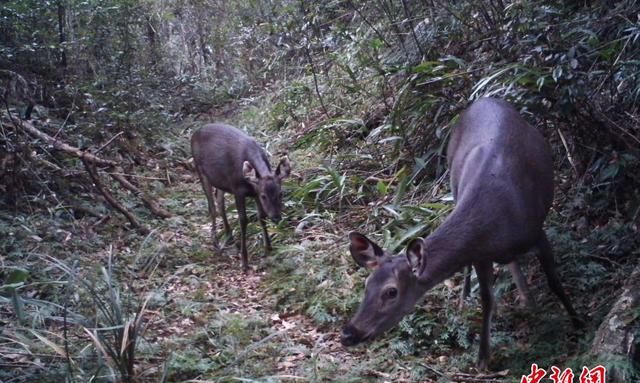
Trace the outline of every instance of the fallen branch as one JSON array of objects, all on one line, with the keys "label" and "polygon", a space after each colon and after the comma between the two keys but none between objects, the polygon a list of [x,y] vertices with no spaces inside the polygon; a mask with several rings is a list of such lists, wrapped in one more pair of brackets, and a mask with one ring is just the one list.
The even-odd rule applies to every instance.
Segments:
[{"label": "fallen branch", "polygon": [[96,150],[96,154],[97,153],[101,151],[110,144],[121,135],[125,133],[121,131],[121,132],[118,133],[110,139],[104,144],[99,148]]},{"label": "fallen branch", "polygon": [[495,373],[491,373],[487,374],[481,373],[477,374],[461,373],[456,373],[451,376],[451,381],[456,382],[481,383],[498,383],[502,382],[504,378],[508,376],[509,370],[506,370]]},{"label": "fallen branch", "polygon": [[[32,136],[36,137],[55,148],[80,159],[88,173],[90,178],[98,192],[103,195],[108,204],[124,215],[137,230],[144,234],[150,233],[148,229],[112,195],[110,191],[101,181],[96,166],[105,166],[109,168],[115,168],[119,163],[99,157],[95,154],[67,144],[48,134],[43,132],[37,128],[30,122],[13,118],[9,115],[16,129],[20,129]],[[140,198],[148,209],[154,214],[162,218],[168,218],[172,216],[171,213],[161,207],[152,197],[145,193],[126,179],[121,173],[109,173],[111,177],[117,181],[122,187],[130,191]],[[97,150],[100,151],[116,140],[123,132],[119,132]],[[57,170],[62,170],[60,167],[45,160],[42,160],[47,167],[53,167]]]},{"label": "fallen branch", "polygon": [[117,181],[121,185],[126,189],[130,191],[140,198],[149,209],[152,213],[159,217],[164,218],[170,218],[172,214],[158,205],[158,204],[155,200],[131,183],[123,176],[119,173],[109,173],[109,175]]},{"label": "fallen branch", "polygon": [[104,197],[109,204],[115,209],[122,213],[137,230],[143,234],[148,234],[150,230],[143,225],[140,224],[136,217],[117,201],[111,194],[108,189],[103,186],[100,179],[94,164],[83,158],[82,159],[83,163],[90,177],[96,188]]},{"label": "fallen branch", "polygon": [[109,221],[110,217],[109,215],[104,215],[104,216],[95,222],[91,225],[91,228],[94,228],[99,226],[103,224],[108,221]]},{"label": "fallen branch", "polygon": [[91,153],[76,147],[74,147],[58,140],[34,127],[32,124],[26,121],[14,120],[16,126],[32,135],[41,139],[51,145],[56,149],[63,151],[83,160],[99,165],[108,166],[115,166],[118,164],[114,161],[102,159]]},{"label": "fallen branch", "polygon": [[127,177],[140,179],[149,180],[165,181],[166,179],[164,178],[147,176],[143,176],[134,174],[129,174],[121,172],[115,173],[111,173],[111,172],[108,174],[116,174]]}]

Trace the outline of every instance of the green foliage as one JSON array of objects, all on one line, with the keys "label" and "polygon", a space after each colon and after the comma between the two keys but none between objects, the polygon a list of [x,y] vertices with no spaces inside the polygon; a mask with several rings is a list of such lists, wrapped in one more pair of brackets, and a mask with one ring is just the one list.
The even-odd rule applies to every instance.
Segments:
[{"label": "green foliage", "polygon": [[609,358],[605,357],[604,360],[599,360],[598,363],[604,366],[607,370],[608,375],[606,376],[610,379],[617,379],[623,381],[636,381],[640,376],[640,369],[637,362],[631,361],[627,358],[622,356],[610,355]]},{"label": "green foliage", "polygon": [[[65,272],[70,279],[69,283],[81,292],[87,294],[85,298],[92,303],[93,308],[85,314],[94,313],[89,317],[85,317],[81,322],[82,328],[95,347],[95,354],[96,362],[83,363],[83,367],[75,371],[71,370],[66,373],[73,375],[97,375],[104,374],[103,369],[115,379],[126,382],[133,381],[135,375],[134,368],[136,361],[136,350],[141,336],[144,331],[143,324],[143,318],[148,300],[139,303],[135,309],[131,309],[132,303],[123,302],[117,283],[114,279],[114,274],[110,258],[108,267],[100,270],[101,279],[94,283],[90,282],[79,276],[76,271],[63,263],[54,259],[48,259],[54,266]],[[66,356],[71,359],[71,354]]]},{"label": "green foliage", "polygon": [[320,325],[335,324],[348,309],[354,306],[358,298],[356,294],[352,294],[349,287],[358,286],[359,282],[346,272],[350,265],[342,251],[335,247],[327,247],[328,242],[317,242],[305,241],[300,245],[281,248],[267,266],[271,271],[267,284],[270,290],[276,297],[277,307],[285,312],[291,313],[304,312],[312,318]]},{"label": "green foliage", "polygon": [[273,350],[274,344],[264,344],[266,339],[271,339],[265,320],[258,316],[254,317],[226,312],[219,312],[206,327],[199,333],[188,351],[174,356],[169,366],[169,380],[196,378],[204,374],[214,374],[219,377],[240,373],[246,376],[266,373],[263,364],[256,366],[246,360],[257,355],[261,358],[267,357]]},{"label": "green foliage", "polygon": [[10,268],[8,271],[8,276],[0,287],[0,292],[4,296],[9,295],[12,303],[15,314],[17,316],[19,323],[24,323],[26,318],[23,307],[23,301],[18,293],[18,289],[23,286],[27,280],[29,273],[27,270],[20,268]]},{"label": "green foliage", "polygon": [[343,202],[353,200],[357,194],[354,183],[346,174],[341,174],[333,169],[322,167],[319,169],[320,175],[308,181],[301,187],[295,189],[291,196],[295,201],[311,203],[317,208],[321,207],[325,209],[331,206],[335,207],[339,213],[342,210]]}]

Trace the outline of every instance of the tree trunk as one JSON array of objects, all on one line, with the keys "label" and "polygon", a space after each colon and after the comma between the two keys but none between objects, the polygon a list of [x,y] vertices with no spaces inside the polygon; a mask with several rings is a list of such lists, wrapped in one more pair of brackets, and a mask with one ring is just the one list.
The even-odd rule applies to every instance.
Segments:
[{"label": "tree trunk", "polygon": [[65,71],[67,67],[67,61],[65,44],[66,42],[65,28],[66,10],[64,5],[63,0],[59,0],[57,4],[58,12],[58,27],[60,50],[61,56],[60,61],[60,65]]},{"label": "tree trunk", "polygon": [[640,368],[640,265],[638,265],[628,279],[617,300],[600,326],[595,336],[591,351],[607,366],[607,383],[622,383],[630,382],[632,374]]}]

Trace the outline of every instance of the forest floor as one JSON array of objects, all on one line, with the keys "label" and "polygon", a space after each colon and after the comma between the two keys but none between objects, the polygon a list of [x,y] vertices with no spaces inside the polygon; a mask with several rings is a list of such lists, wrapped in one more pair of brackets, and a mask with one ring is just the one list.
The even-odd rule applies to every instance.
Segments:
[{"label": "forest floor", "polygon": [[[623,281],[605,280],[612,264],[605,262],[592,249],[596,243],[603,254],[624,253],[634,250],[626,244],[627,228],[613,220],[588,233],[576,233],[571,216],[561,208],[580,196],[558,194],[557,206],[547,221],[547,227],[567,290],[579,312],[596,321],[589,324],[588,330],[576,334],[571,327],[566,314],[550,291],[534,256],[523,262],[538,305],[534,310],[519,308],[514,286],[504,267],[496,266],[497,313],[492,334],[493,351],[492,374],[480,373],[474,369],[481,318],[476,285],[470,300],[463,309],[458,308],[460,274],[433,290],[422,304],[393,331],[371,343],[347,349],[339,343],[340,329],[359,304],[366,274],[356,268],[348,252],[347,234],[376,210],[370,206],[351,205],[334,211],[310,207],[299,191],[314,181],[322,160],[305,151],[289,153],[294,161],[294,175],[284,186],[284,222],[269,227],[275,250],[266,258],[263,253],[261,233],[251,206],[248,240],[250,273],[241,273],[239,254],[235,246],[229,244],[223,255],[213,254],[206,201],[196,176],[185,168],[179,182],[165,190],[164,195],[171,201],[176,217],[162,223],[166,257],[174,258],[163,262],[166,302],[149,334],[158,333],[158,348],[169,363],[170,381],[246,381],[429,382],[433,381],[518,382],[534,362],[547,369],[553,366],[579,368],[593,363],[586,354],[600,317],[606,313],[608,304],[601,303]],[[434,216],[444,217],[451,208],[413,200],[410,205],[428,206]],[[227,195],[227,209],[236,240],[238,236],[238,225],[231,196]],[[251,110],[237,114],[236,119],[251,118]],[[254,133],[261,142],[269,134],[259,130]],[[236,124],[260,127],[260,123],[243,121]],[[439,201],[442,196],[434,195],[425,202]],[[222,235],[221,222],[218,218],[217,234]],[[374,203],[374,207],[386,204],[382,199]]]},{"label": "forest floor", "polygon": [[[241,271],[239,252],[233,244],[228,244],[222,255],[213,252],[211,242],[211,222],[202,190],[194,174],[184,173],[177,184],[164,191],[179,208],[177,216],[161,223],[156,240],[163,254],[154,275],[137,281],[141,286],[163,281],[162,287],[154,289],[154,295],[163,295],[162,299],[149,304],[150,324],[144,338],[152,340],[149,345],[159,351],[159,358],[169,360],[170,381],[216,382],[223,381],[339,381],[413,382],[448,381],[464,370],[474,376],[475,348],[453,352],[446,347],[434,353],[409,353],[402,358],[394,357],[398,347],[393,338],[347,349],[339,342],[340,327],[356,307],[365,275],[359,272],[348,255],[347,233],[354,228],[344,224],[357,209],[332,221],[322,220],[301,230],[292,219],[277,227],[270,224],[274,245],[273,255],[263,256],[262,240],[254,209],[250,214],[248,242],[250,271],[246,274]],[[441,288],[449,302],[436,295],[430,305],[443,305],[448,316],[457,304],[457,286],[452,282]],[[464,317],[449,325],[479,327],[479,305],[471,303],[459,314]],[[237,218],[231,196],[227,195],[227,210],[236,241],[238,237]],[[291,276],[306,267],[318,267],[317,280],[305,277],[289,280]],[[478,376],[481,382],[503,381],[510,371],[503,370],[483,380]],[[338,261],[341,268],[331,271],[326,264],[313,264],[319,259]],[[327,307],[328,312],[315,317],[315,304]],[[522,324],[515,326],[521,339],[529,334]],[[217,234],[222,237],[222,222],[217,219]],[[330,299],[321,294],[327,290],[336,296]],[[333,302],[348,294],[349,302]],[[462,336],[470,336],[466,330],[457,329]],[[340,281],[332,280],[337,274],[346,279]],[[284,266],[296,258],[295,266]],[[422,338],[421,328],[413,332]],[[435,325],[430,318],[427,330]]]},{"label": "forest floor", "polygon": [[[254,215],[249,227],[250,270],[247,274],[241,271],[239,252],[234,244],[227,244],[222,254],[214,253],[211,244],[211,223],[203,193],[196,177],[186,175],[171,194],[181,195],[185,213],[178,220],[180,224],[169,224],[158,236],[165,247],[165,257],[180,257],[169,262],[175,264],[171,268],[166,264],[156,269],[153,277],[137,281],[142,286],[157,280],[165,281],[161,287],[162,303],[156,307],[150,302],[148,317],[150,324],[145,336],[158,350],[165,350],[175,369],[171,376],[178,381],[189,376],[196,382],[213,381],[355,381],[367,378],[377,381],[411,381],[409,373],[400,371],[394,374],[378,371],[367,363],[358,369],[359,358],[367,353],[366,348],[346,349],[339,342],[339,326],[319,326],[303,313],[278,310],[277,296],[270,293],[268,260],[263,256],[262,241]],[[236,241],[238,236],[237,219],[234,206],[227,195],[227,206]],[[330,233],[320,234],[314,235],[344,241]],[[218,218],[217,233],[222,234],[222,223]],[[347,245],[335,243],[345,254]],[[280,245],[276,239],[273,252],[277,253]]]},{"label": "forest floor", "polygon": [[[533,256],[523,264],[539,307],[535,310],[520,309],[511,277],[497,265],[495,287],[497,307],[492,334],[492,375],[478,374],[474,368],[481,318],[475,280],[471,298],[463,309],[459,309],[460,274],[430,291],[424,300],[395,329],[367,344],[347,349],[339,343],[340,329],[358,307],[367,273],[357,268],[348,252],[348,232],[362,229],[372,216],[377,223],[395,221],[388,209],[408,212],[409,222],[430,221],[431,231],[451,209],[451,204],[441,202],[447,188],[427,197],[420,196],[390,207],[388,194],[368,204],[341,204],[358,193],[360,185],[346,173],[331,173],[310,150],[289,153],[295,163],[292,177],[283,184],[283,222],[268,225],[275,248],[269,256],[263,256],[262,238],[252,201],[249,205],[248,247],[251,270],[243,274],[237,248],[230,244],[221,255],[212,252],[211,225],[204,194],[189,164],[188,135],[202,122],[192,121],[176,128],[173,158],[164,159],[172,171],[165,178],[150,156],[147,165],[148,173],[136,175],[173,216],[163,220],[153,218],[137,201],[128,204],[151,230],[145,237],[123,227],[122,218],[103,209],[108,221],[89,215],[77,219],[64,208],[39,213],[1,216],[0,234],[7,234],[0,261],[26,269],[34,283],[24,288],[27,315],[44,330],[39,334],[15,321],[10,303],[0,306],[4,337],[12,341],[0,346],[0,363],[16,367],[15,373],[0,372],[0,380],[5,376],[39,378],[39,382],[59,381],[72,370],[77,381],[117,376],[118,363],[106,356],[104,349],[120,350],[125,339],[96,336],[97,329],[109,333],[138,314],[142,322],[135,349],[135,371],[138,381],[199,382],[278,382],[282,381],[343,382],[518,382],[534,362],[548,370],[552,366],[579,368],[596,363],[587,354],[594,333],[631,266],[610,260],[619,254],[622,263],[638,250],[629,238],[634,229],[613,219],[588,232],[582,231],[566,208],[579,196],[559,195],[546,227],[568,293],[578,311],[592,320],[587,330],[576,335],[557,299],[552,296]],[[87,320],[68,333],[59,323],[60,304],[46,303],[61,301]],[[236,211],[227,195],[227,213],[237,241],[238,231]],[[107,311],[123,318],[119,324],[104,321]],[[58,283],[73,278],[90,283]],[[255,131],[260,142],[270,133]],[[261,126],[247,121],[239,126]],[[217,233],[223,234],[219,218]]]}]

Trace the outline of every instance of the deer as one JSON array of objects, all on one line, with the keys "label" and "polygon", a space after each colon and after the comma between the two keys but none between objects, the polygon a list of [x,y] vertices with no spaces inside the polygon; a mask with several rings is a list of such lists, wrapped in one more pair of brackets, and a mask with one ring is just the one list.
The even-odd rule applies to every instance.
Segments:
[{"label": "deer", "polygon": [[483,320],[480,337],[477,367],[483,370],[488,369],[490,360],[490,331],[495,302],[492,288],[494,263],[508,264],[521,297],[529,301],[528,286],[517,262],[522,256],[534,251],[547,278],[548,285],[564,306],[575,328],[583,327],[583,323],[565,292],[558,274],[550,243],[542,227],[553,200],[553,164],[550,148],[541,133],[526,122],[511,104],[495,98],[479,98],[468,107],[453,126],[447,148],[447,161],[450,172],[450,184],[455,203],[454,209],[438,228],[425,238],[416,238],[409,242],[403,255],[393,255],[362,234],[355,232],[349,233],[349,247],[351,255],[357,265],[373,270],[366,280],[363,300],[352,319],[342,328],[341,343],[348,347],[373,339],[396,325],[405,316],[412,312],[416,304],[428,291],[468,265],[472,265],[477,275]]},{"label": "deer", "polygon": [[[248,221],[246,211],[246,197],[253,197],[256,201],[258,217],[262,230],[265,256],[268,256],[272,249],[271,241],[268,234],[266,223],[267,217],[277,224],[282,219],[281,182],[291,174],[291,163],[285,155],[280,161],[274,172],[265,151],[254,139],[235,127],[220,123],[206,124],[192,134],[191,147],[196,171],[208,202],[208,208],[212,221],[211,232],[214,250],[219,253],[223,251],[216,237],[216,219],[218,211],[222,218],[227,242],[233,241],[232,231],[226,217],[224,193],[233,194],[240,224],[240,249],[243,272],[247,272],[249,268],[246,244],[246,232]],[[215,189],[215,202],[213,195]]]}]

